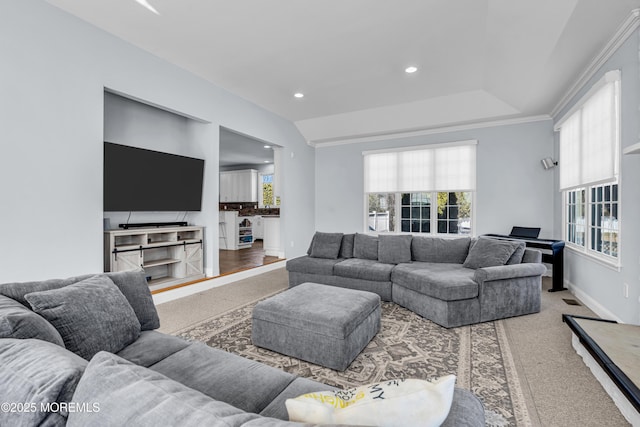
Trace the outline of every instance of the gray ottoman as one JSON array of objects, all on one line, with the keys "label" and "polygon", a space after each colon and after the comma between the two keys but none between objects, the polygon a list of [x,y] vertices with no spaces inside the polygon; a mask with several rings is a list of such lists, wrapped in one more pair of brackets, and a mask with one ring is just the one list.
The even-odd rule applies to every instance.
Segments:
[{"label": "gray ottoman", "polygon": [[381,310],[379,294],[312,283],[304,283],[258,303],[253,310],[252,319],[252,341],[254,345],[340,371],[344,371],[379,331]]}]

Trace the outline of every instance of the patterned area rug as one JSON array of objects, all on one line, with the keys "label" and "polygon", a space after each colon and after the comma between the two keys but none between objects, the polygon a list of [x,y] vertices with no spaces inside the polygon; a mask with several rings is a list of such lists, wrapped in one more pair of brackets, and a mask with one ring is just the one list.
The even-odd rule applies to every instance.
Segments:
[{"label": "patterned area rug", "polygon": [[410,378],[431,379],[450,374],[457,375],[456,385],[474,392],[484,403],[487,426],[530,426],[531,422],[526,408],[502,322],[498,321],[450,329],[443,328],[393,303],[383,303],[380,331],[346,371],[340,372],[256,347],[251,344],[251,313],[256,301],[178,331],[177,335],[192,341],[198,341],[292,373],[341,388],[347,388],[397,378]]}]

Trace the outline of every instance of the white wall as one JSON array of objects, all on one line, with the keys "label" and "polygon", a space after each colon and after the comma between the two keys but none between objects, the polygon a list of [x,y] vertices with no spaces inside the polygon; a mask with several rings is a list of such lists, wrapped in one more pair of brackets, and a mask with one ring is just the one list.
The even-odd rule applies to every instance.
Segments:
[{"label": "white wall", "polygon": [[553,137],[551,121],[545,120],[429,135],[400,139],[317,148],[316,153],[316,228],[321,231],[364,232],[363,161],[362,152],[369,150],[450,142],[474,139],[478,141],[477,150],[477,188],[475,208],[476,213],[475,234],[495,233],[508,234],[513,225],[542,227],[541,237],[553,238],[553,172],[544,170],[539,162],[542,158],[553,155]]},{"label": "white wall", "polygon": [[[572,290],[601,316],[629,323],[640,324],[640,222],[637,217],[640,210],[640,194],[638,184],[640,180],[640,155],[622,155],[620,169],[621,239],[619,243],[619,250],[622,267],[619,271],[569,249],[565,251],[565,279]],[[557,118],[561,118],[584,94],[597,81],[608,71],[617,69],[621,70],[621,145],[623,149],[638,142],[639,130],[640,83],[639,78],[640,69],[638,57],[640,32],[636,31],[606,62],[563,110],[558,113]],[[555,216],[558,233],[562,233],[562,205],[556,173],[555,194],[556,201]],[[625,298],[623,292],[624,283],[629,284],[629,297]],[[558,138],[556,134],[555,150],[558,151]]]},{"label": "white wall", "polygon": [[[200,121],[187,125],[192,141],[199,141],[197,150],[209,164],[218,164],[219,125],[283,146],[285,151],[284,169],[288,180],[284,183],[282,218],[286,227],[281,231],[287,257],[304,252],[314,225],[314,172],[313,149],[308,146],[293,124],[214,85],[116,38],[40,0],[0,1],[0,55],[2,62],[0,85],[1,148],[0,163],[0,194],[3,208],[0,212],[0,282],[41,279],[102,271],[102,220],[103,94],[105,88]],[[209,169],[205,173],[205,210],[196,222],[216,225],[207,227],[207,238],[214,243],[206,249],[212,271],[217,273],[218,171]]]}]

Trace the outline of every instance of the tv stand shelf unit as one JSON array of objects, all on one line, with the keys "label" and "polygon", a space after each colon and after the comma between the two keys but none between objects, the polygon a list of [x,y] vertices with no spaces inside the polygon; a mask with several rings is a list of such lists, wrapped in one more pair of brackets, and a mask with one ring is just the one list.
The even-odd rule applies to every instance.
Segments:
[{"label": "tv stand shelf unit", "polygon": [[106,272],[114,272],[132,270],[142,267],[146,273],[148,282],[151,290],[156,290],[204,278],[203,255],[203,227],[197,226],[181,226],[179,227],[162,227],[109,230],[104,232],[104,268]]}]

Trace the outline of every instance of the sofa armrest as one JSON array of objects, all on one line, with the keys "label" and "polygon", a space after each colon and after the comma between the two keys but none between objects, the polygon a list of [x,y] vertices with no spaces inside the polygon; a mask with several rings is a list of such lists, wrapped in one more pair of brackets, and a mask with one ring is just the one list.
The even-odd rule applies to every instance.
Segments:
[{"label": "sofa armrest", "polygon": [[479,268],[475,271],[474,280],[479,283],[496,280],[501,280],[525,277],[540,276],[546,272],[547,270],[546,266],[540,263],[524,263],[520,264],[498,266]]}]

